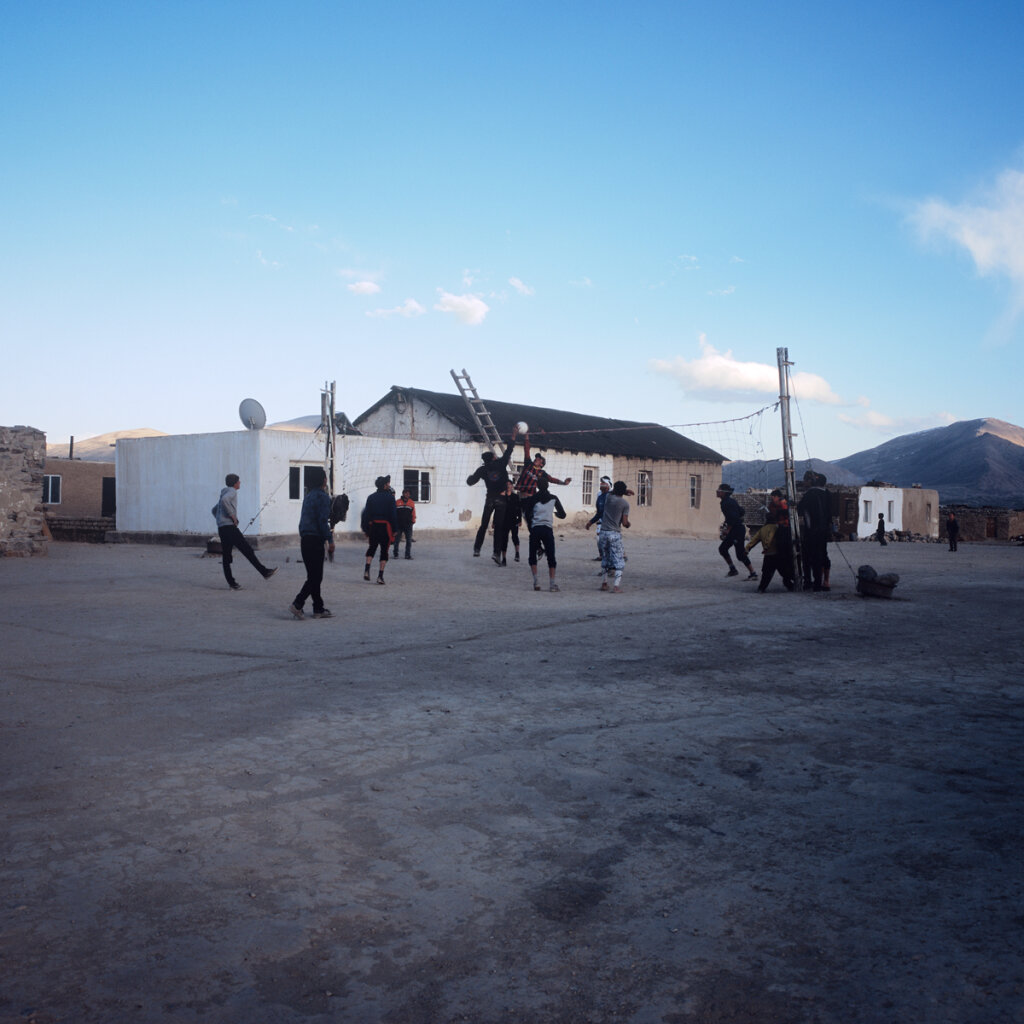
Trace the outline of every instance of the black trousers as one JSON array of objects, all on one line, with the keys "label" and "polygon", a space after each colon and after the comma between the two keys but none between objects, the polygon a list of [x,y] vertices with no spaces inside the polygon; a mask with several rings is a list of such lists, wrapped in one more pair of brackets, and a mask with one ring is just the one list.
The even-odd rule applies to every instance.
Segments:
[{"label": "black trousers", "polygon": [[307,598],[311,598],[314,612],[324,611],[324,604],[321,594],[321,586],[324,572],[325,552],[325,541],[322,537],[302,535],[300,539],[301,556],[306,570],[306,580],[294,601],[295,608],[302,608]]},{"label": "black trousers", "polygon": [[494,520],[494,537],[493,550],[495,554],[500,554],[500,543],[504,528],[504,523],[506,504],[505,494],[501,493],[497,495],[490,495],[486,497],[481,523],[474,542],[474,550],[479,552],[482,548],[493,512]]},{"label": "black trousers", "polygon": [[393,547],[393,554],[397,559],[400,540],[405,534],[405,555],[407,558],[411,557],[411,549],[413,526],[411,523],[403,526],[400,522],[395,533]]},{"label": "black trousers", "polygon": [[732,526],[717,550],[731,567],[733,565],[730,555],[730,549],[734,549],[738,560],[750,569],[751,564],[744,546],[745,529],[742,523]]},{"label": "black trousers", "polygon": [[237,526],[233,525],[219,526],[218,531],[222,548],[222,565],[225,578],[228,584],[233,586],[236,582],[233,576],[231,567],[232,561],[232,551],[235,547],[262,575],[266,575],[266,570]]}]

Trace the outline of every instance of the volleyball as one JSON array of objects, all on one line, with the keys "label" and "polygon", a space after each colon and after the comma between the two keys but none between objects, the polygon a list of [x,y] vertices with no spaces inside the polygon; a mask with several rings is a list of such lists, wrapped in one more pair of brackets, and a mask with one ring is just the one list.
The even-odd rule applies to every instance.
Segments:
[{"label": "volleyball", "polygon": [[517,430],[520,434],[524,434],[528,432],[528,424],[524,421],[519,421],[516,425]]}]

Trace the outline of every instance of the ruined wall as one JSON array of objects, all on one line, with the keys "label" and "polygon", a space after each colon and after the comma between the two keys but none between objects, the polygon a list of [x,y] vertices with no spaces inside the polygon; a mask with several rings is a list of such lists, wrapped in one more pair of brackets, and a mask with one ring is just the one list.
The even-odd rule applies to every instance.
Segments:
[{"label": "ruined wall", "polygon": [[952,510],[956,516],[960,527],[959,541],[989,541],[1012,540],[1024,534],[1024,510],[1015,510],[991,507],[977,507],[958,505],[943,505],[940,511],[939,538],[944,541],[948,539],[946,528],[947,515]]},{"label": "ruined wall", "polygon": [[47,439],[42,431],[26,426],[0,427],[0,556],[46,554],[47,546],[41,501]]}]

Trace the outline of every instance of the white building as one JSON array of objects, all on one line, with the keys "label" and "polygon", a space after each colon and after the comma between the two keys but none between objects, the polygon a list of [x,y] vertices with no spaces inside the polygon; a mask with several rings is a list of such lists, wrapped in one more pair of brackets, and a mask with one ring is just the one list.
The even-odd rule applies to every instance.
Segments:
[{"label": "white building", "polygon": [[[117,533],[124,535],[166,535],[160,539],[204,540],[216,532],[211,510],[229,472],[240,476],[239,525],[247,535],[264,538],[296,536],[308,468],[325,465],[324,435],[309,430],[269,428],[220,433],[119,439],[116,448]],[[721,476],[722,456],[666,427],[499,402],[487,402],[501,436],[507,439],[518,418],[530,422],[533,451],[543,450],[551,477],[573,481],[554,489],[568,515],[565,525],[582,527],[593,514],[601,475],[624,480],[636,495],[630,499],[633,533],[716,537],[720,515],[713,497]],[[333,495],[346,494],[351,502],[347,520],[334,528],[337,535],[360,535],[360,513],[377,477],[388,475],[397,494],[408,487],[417,505],[416,529],[468,534],[478,527],[485,496],[484,485],[468,486],[465,479],[479,467],[484,446],[461,396],[394,387],[336,438]],[[524,450],[518,440],[510,469],[522,464]]]},{"label": "white building", "polygon": [[[863,539],[874,535],[877,529],[879,512],[884,515],[886,532],[899,530],[903,530],[904,488],[889,486],[861,486],[858,497],[860,504],[857,531],[858,539]],[[936,513],[938,508],[936,499]]]}]

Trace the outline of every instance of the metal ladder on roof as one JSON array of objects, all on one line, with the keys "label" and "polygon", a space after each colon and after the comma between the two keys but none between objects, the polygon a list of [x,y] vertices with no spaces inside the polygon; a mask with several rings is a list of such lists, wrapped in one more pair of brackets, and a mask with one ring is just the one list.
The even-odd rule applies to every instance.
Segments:
[{"label": "metal ladder on roof", "polygon": [[483,401],[479,396],[465,368],[459,376],[453,368],[450,373],[458,388],[476,425],[480,435],[496,455],[500,455],[503,446],[501,438]]}]

